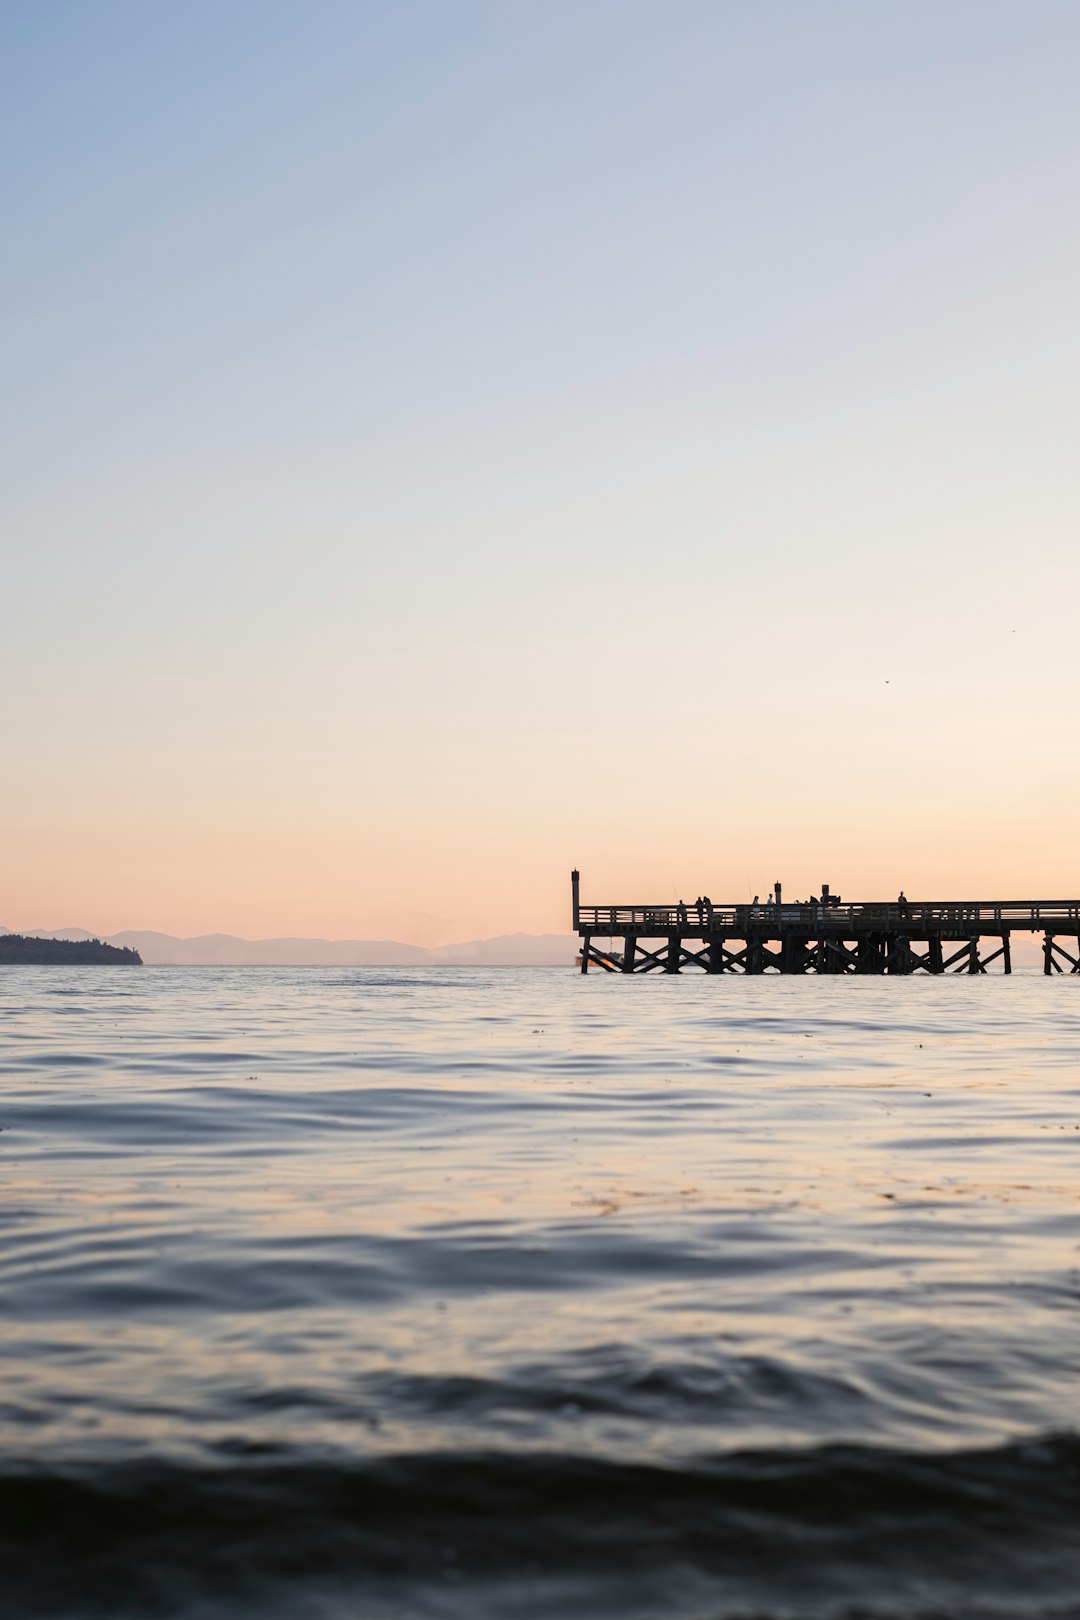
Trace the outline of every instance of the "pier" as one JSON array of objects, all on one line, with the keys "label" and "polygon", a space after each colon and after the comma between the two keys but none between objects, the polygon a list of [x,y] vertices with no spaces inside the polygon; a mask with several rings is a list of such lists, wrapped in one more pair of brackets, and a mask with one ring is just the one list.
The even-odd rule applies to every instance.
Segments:
[{"label": "pier", "polygon": [[1042,934],[1043,972],[1080,974],[1080,900],[843,902],[826,888],[811,903],[785,901],[779,883],[763,903],[712,903],[582,905],[579,874],[571,873],[573,929],[581,937],[580,968],[625,973],[700,971],[707,973],[843,974],[984,973],[995,963],[1006,975],[1012,971],[1011,936],[1016,932]]}]

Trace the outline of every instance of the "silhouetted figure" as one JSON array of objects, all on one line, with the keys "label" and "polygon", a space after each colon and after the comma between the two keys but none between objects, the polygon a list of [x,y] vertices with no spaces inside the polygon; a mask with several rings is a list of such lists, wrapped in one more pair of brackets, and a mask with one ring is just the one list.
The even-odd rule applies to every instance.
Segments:
[{"label": "silhouetted figure", "polygon": [[677,918],[679,925],[683,927],[687,926],[688,918],[687,908],[684,902],[680,899],[677,904]]},{"label": "silhouetted figure", "polygon": [[704,906],[703,897],[699,895],[695,902],[695,908],[697,916],[699,928],[704,926]]},{"label": "silhouetted figure", "polygon": [[909,903],[902,889],[898,896],[898,908],[901,919],[907,920],[910,916],[910,908]]},{"label": "silhouetted figure", "polygon": [[757,921],[759,917],[759,896],[755,893],[751,905],[751,916],[754,921]]},{"label": "silhouetted figure", "polygon": [[705,895],[702,898],[702,903],[704,908],[707,925],[711,929],[713,922],[713,905],[709,896]]}]

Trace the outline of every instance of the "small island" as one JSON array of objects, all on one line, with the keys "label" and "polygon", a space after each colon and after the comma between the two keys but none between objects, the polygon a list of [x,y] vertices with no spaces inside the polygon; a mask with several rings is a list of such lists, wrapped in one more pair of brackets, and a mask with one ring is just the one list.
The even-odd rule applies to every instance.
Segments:
[{"label": "small island", "polygon": [[116,965],[143,966],[140,954],[134,949],[114,946],[95,939],[73,941],[51,938],[39,938],[10,934],[0,934],[0,965]]}]

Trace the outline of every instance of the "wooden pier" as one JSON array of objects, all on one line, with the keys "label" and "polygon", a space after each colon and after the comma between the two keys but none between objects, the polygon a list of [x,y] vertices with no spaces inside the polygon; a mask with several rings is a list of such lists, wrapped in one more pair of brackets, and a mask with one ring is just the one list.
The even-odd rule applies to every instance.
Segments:
[{"label": "wooden pier", "polygon": [[678,973],[685,968],[710,973],[840,974],[983,973],[995,962],[1005,974],[1012,972],[1011,935],[1016,932],[1042,934],[1043,972],[1080,974],[1080,901],[911,901],[842,903],[826,889],[809,904],[784,901],[779,883],[762,904],[683,903],[589,906],[580,903],[580,875],[572,872],[573,927],[581,939],[580,968],[625,973]]}]

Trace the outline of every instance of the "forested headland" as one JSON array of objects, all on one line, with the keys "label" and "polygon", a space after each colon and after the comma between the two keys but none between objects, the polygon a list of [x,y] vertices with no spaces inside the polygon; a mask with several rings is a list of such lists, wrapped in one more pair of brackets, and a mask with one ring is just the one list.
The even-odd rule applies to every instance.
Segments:
[{"label": "forested headland", "polygon": [[16,934],[1,934],[0,939],[0,965],[96,965],[100,964],[142,966],[142,958],[135,949],[114,946],[95,939],[74,941],[61,939],[28,937]]}]

